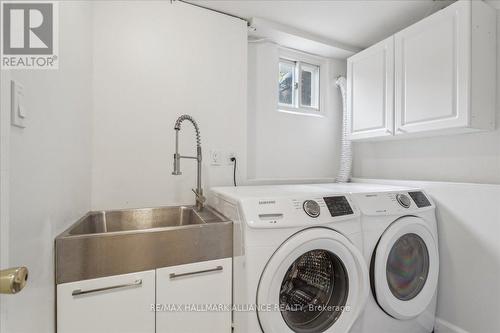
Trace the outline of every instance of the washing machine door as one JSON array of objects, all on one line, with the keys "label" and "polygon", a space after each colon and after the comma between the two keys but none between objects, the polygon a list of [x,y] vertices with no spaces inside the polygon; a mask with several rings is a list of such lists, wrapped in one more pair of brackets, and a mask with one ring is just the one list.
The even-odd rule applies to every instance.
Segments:
[{"label": "washing machine door", "polygon": [[372,287],[377,303],[385,312],[395,318],[403,320],[413,318],[421,314],[431,302],[436,291],[438,281],[439,261],[437,241],[433,233],[423,219],[411,216],[407,216],[396,220],[382,235],[372,257],[370,272]]},{"label": "washing machine door", "polygon": [[348,332],[362,310],[369,294],[369,286],[368,269],[361,253],[345,236],[330,229],[317,227],[304,230],[290,237],[273,255],[267,264],[261,276],[257,292],[257,313],[262,330],[266,333],[296,332],[300,333],[341,332]]}]

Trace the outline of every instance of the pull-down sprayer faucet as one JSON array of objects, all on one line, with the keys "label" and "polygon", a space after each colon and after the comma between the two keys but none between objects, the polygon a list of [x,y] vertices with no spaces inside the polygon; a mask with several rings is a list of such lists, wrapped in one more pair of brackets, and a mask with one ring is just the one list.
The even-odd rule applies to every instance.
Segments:
[{"label": "pull-down sprayer faucet", "polygon": [[[206,199],[203,195],[203,190],[201,184],[201,171],[202,153],[201,146],[200,133],[199,128],[195,120],[189,115],[183,114],[176,120],[174,128],[176,136],[175,139],[175,148],[174,161],[173,165],[174,169],[172,173],[174,175],[181,175],[182,173],[180,170],[180,158],[197,159],[197,185],[196,189],[191,190],[195,193],[196,199],[196,206],[197,210],[203,209],[204,203]],[[181,129],[181,124],[184,120],[188,120],[193,124],[196,134],[196,146],[197,152],[196,157],[188,156],[180,156],[178,149],[179,132]]]}]

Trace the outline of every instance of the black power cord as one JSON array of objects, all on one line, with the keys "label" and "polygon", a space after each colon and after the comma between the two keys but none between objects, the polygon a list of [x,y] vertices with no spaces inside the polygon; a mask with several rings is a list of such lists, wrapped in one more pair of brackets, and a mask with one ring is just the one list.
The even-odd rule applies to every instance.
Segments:
[{"label": "black power cord", "polygon": [[233,182],[235,187],[237,186],[236,181],[236,170],[237,164],[236,157],[232,157],[231,156],[230,161],[234,162],[233,167],[234,165],[233,172]]}]

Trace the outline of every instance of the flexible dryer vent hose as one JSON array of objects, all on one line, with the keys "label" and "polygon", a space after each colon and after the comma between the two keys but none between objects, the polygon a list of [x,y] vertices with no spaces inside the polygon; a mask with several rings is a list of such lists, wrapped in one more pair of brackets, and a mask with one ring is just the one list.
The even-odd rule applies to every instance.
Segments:
[{"label": "flexible dryer vent hose", "polygon": [[340,166],[338,175],[335,181],[341,183],[349,182],[351,177],[352,161],[352,146],[351,142],[348,137],[349,115],[347,111],[346,77],[341,76],[336,79],[336,85],[339,87],[342,98],[343,110],[343,123],[342,130],[341,145]]}]

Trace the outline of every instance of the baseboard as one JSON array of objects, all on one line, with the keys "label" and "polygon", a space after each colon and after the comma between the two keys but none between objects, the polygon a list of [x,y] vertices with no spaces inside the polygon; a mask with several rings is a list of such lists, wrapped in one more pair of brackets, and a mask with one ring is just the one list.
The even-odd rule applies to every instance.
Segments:
[{"label": "baseboard", "polygon": [[435,328],[434,332],[437,333],[470,333],[465,330],[446,321],[440,318],[436,318],[435,324]]}]

